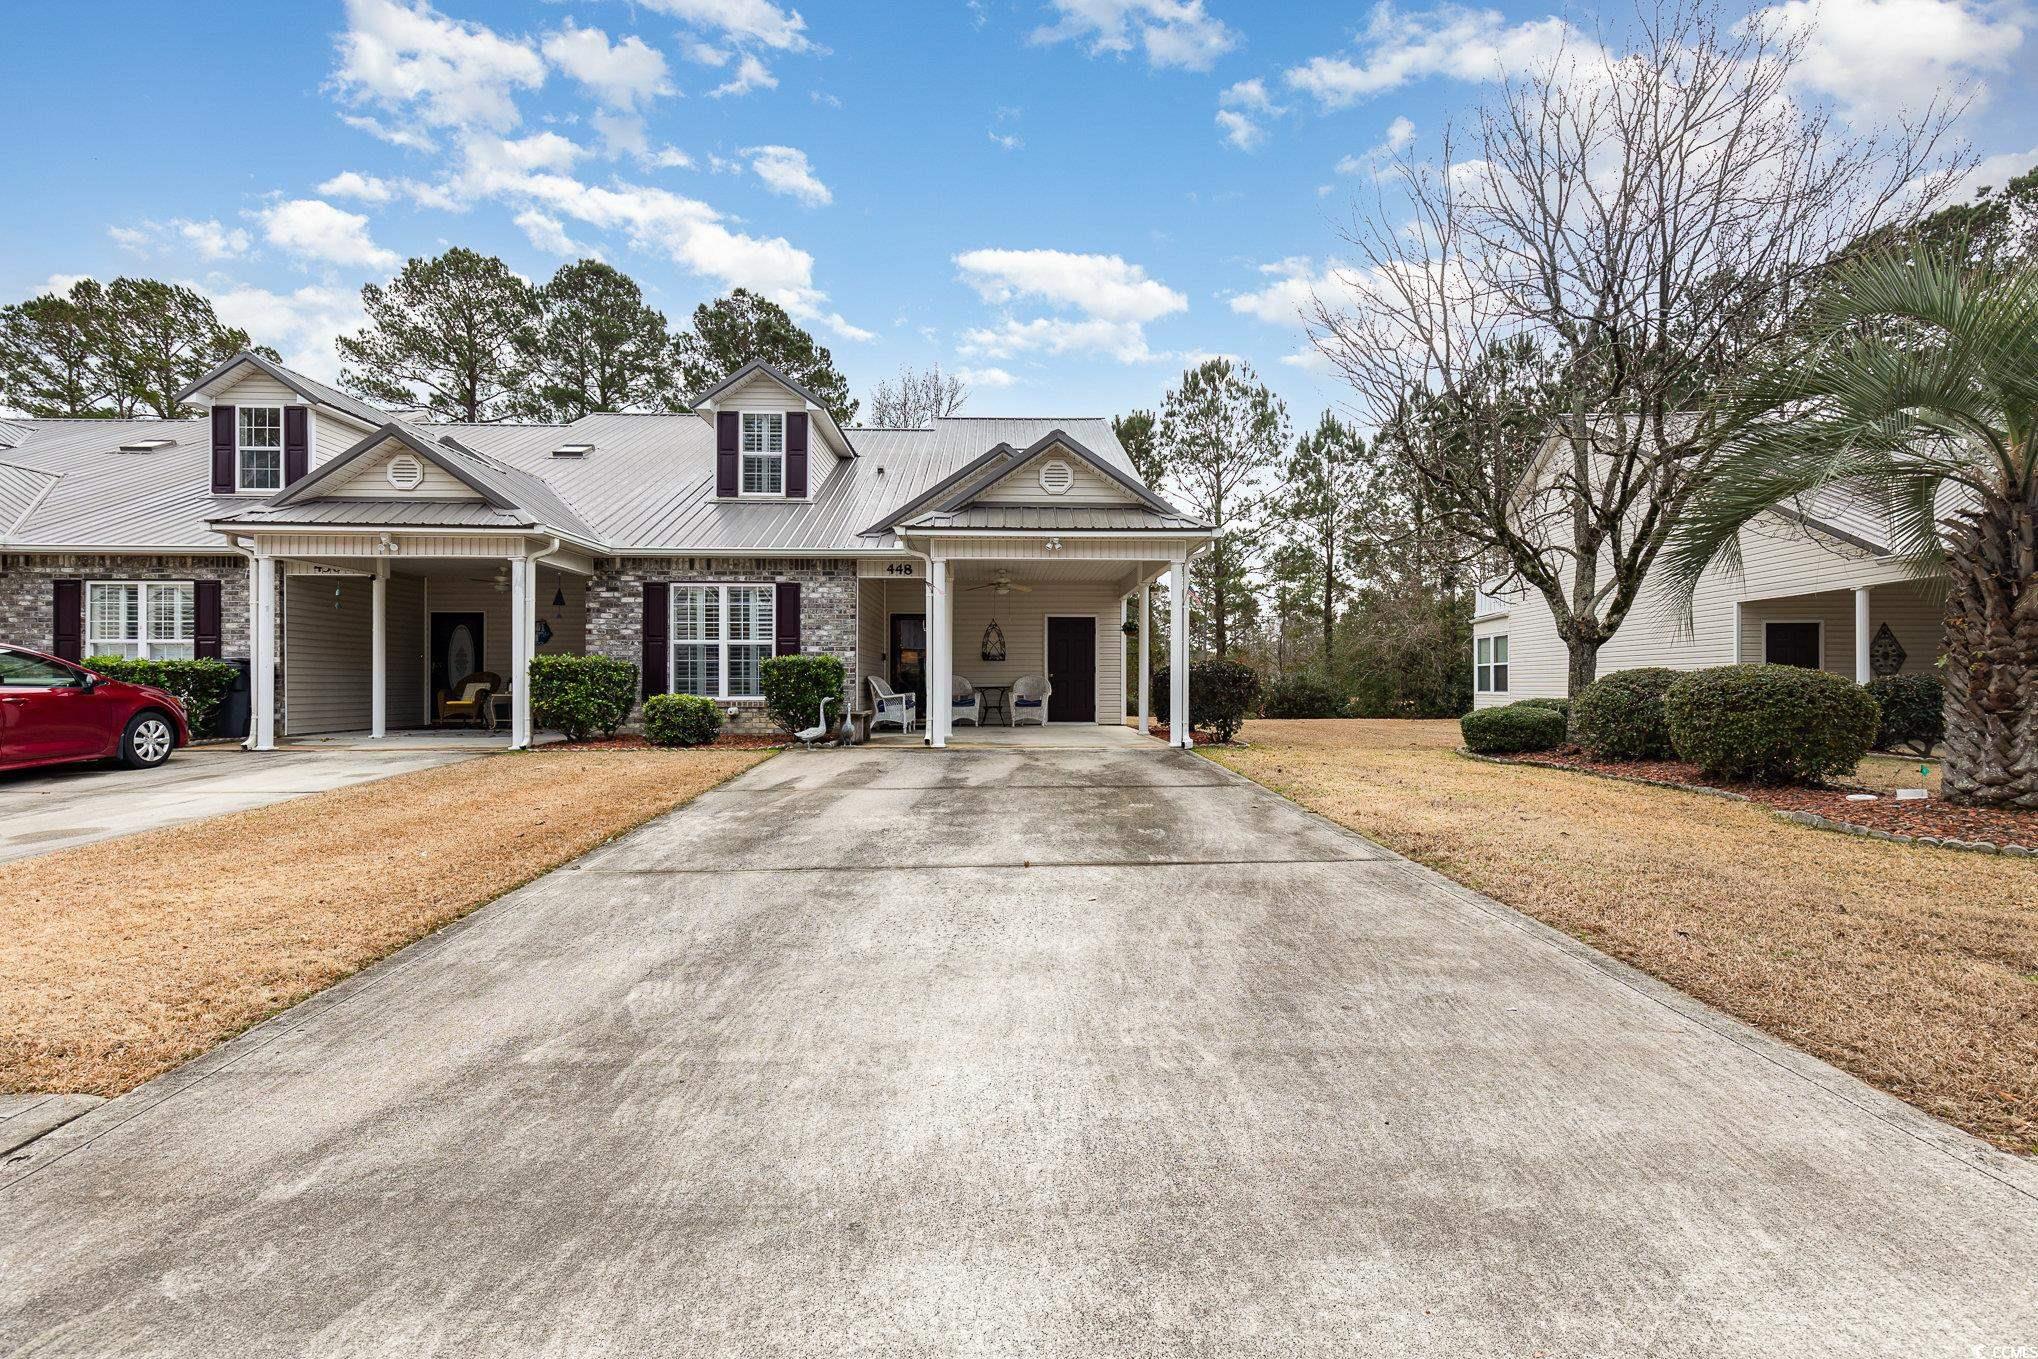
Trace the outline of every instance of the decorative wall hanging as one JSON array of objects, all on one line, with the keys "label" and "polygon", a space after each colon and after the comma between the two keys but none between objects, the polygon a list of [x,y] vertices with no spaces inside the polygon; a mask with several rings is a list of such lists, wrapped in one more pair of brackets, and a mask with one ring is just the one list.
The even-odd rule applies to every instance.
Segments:
[{"label": "decorative wall hanging", "polygon": [[1885,622],[1873,637],[1870,646],[1870,672],[1877,677],[1893,676],[1900,671],[1908,654]]},{"label": "decorative wall hanging", "polygon": [[986,662],[1003,662],[1006,658],[1006,643],[1002,632],[994,619],[986,628],[983,636],[981,648],[981,659]]},{"label": "decorative wall hanging", "polygon": [[542,618],[537,621],[536,634],[536,644],[541,647],[549,643],[553,635],[552,629],[546,621]]}]

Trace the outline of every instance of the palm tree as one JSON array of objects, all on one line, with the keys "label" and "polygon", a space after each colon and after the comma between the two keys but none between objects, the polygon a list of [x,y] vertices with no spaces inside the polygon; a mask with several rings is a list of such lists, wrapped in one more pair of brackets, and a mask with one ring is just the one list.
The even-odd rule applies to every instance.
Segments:
[{"label": "palm tree", "polygon": [[1891,550],[1919,573],[1946,581],[1943,633],[1946,740],[1943,787],[1950,802],[2038,808],[2038,444],[2038,270],[2027,262],[2004,272],[1969,273],[1955,251],[1844,260],[1810,308],[1801,345],[1752,383],[1741,411],[1743,434],[1712,470],[1666,552],[1668,574],[1687,604],[1702,572],[1716,559],[1738,567],[1737,531],[1760,513],[1840,482],[1865,496],[1888,518]]}]

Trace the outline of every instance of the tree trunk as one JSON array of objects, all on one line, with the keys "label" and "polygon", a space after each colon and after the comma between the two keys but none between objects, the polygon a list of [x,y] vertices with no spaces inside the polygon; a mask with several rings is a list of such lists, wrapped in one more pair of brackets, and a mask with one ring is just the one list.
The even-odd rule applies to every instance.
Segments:
[{"label": "tree trunk", "polygon": [[2038,489],[2018,501],[1995,497],[1979,511],[1960,515],[1949,534],[1947,550],[1949,584],[1943,626],[1946,746],[1942,788],[1948,802],[2038,809]]}]

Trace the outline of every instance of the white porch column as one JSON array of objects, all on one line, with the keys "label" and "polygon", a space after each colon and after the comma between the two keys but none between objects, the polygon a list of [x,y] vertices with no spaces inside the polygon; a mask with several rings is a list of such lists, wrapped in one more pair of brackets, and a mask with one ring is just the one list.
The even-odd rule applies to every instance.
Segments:
[{"label": "white porch column", "polygon": [[533,624],[531,582],[533,574],[528,557],[518,556],[509,559],[512,633],[510,690],[511,694],[511,749],[526,749],[531,743],[529,688],[529,664],[532,653]]},{"label": "white porch column", "polygon": [[253,580],[250,686],[252,708],[249,747],[259,752],[275,749],[275,684],[278,599],[277,594],[277,560],[258,550],[251,564]]},{"label": "white porch column", "polygon": [[1867,685],[1872,678],[1870,622],[1870,587],[1862,586],[1854,589],[1854,627],[1855,679],[1858,684]]},{"label": "white porch column", "polygon": [[1186,557],[1178,557],[1171,564],[1168,578],[1171,619],[1170,652],[1170,709],[1171,745],[1187,748],[1194,747],[1189,704],[1189,624],[1188,575]]},{"label": "white porch column", "polygon": [[378,558],[375,562],[371,586],[371,649],[370,654],[371,676],[371,739],[383,739],[386,733],[387,590],[389,563],[387,558]]},{"label": "white porch column", "polygon": [[1151,624],[1150,597],[1150,586],[1143,583],[1137,593],[1138,625],[1137,641],[1138,653],[1138,728],[1142,735],[1149,734],[1151,729],[1150,713],[1151,657],[1149,628]]},{"label": "white porch column", "polygon": [[1734,664],[1743,663],[1742,623],[1743,625],[1743,603],[1737,600],[1732,603],[1732,622],[1731,655]]},{"label": "white porch column", "polygon": [[927,727],[928,743],[935,748],[946,747],[951,713],[952,658],[951,638],[953,625],[950,563],[936,549],[930,553],[928,588],[928,641],[927,710],[923,715]]}]

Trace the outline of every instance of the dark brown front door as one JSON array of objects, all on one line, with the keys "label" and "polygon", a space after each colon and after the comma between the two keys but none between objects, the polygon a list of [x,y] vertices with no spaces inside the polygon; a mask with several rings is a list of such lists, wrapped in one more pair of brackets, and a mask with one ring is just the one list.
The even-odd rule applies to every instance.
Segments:
[{"label": "dark brown front door", "polygon": [[926,712],[925,673],[926,651],[926,622],[924,614],[895,614],[890,617],[889,664],[888,682],[896,693],[914,693],[917,697],[917,709],[923,716]]},{"label": "dark brown front door", "polygon": [[1047,622],[1047,658],[1048,676],[1052,689],[1048,703],[1048,720],[1060,722],[1094,722],[1096,718],[1096,652],[1095,619],[1091,617],[1050,617]]}]

